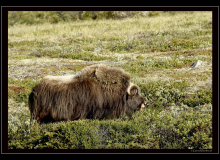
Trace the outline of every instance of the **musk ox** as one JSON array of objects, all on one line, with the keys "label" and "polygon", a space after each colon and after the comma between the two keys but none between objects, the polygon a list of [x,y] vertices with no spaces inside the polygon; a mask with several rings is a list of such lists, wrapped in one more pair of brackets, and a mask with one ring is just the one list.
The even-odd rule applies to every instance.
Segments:
[{"label": "musk ox", "polygon": [[105,118],[107,119],[118,118],[124,113],[131,117],[134,112],[139,110],[144,107],[145,103],[143,96],[142,97],[140,89],[137,85],[130,83],[130,75],[122,69],[99,64],[100,65],[94,65],[88,66],[81,70],[76,75],[66,76],[47,76],[42,79],[33,89],[29,97],[29,108],[31,115],[31,119],[34,119],[41,123],[44,123],[58,121],[63,121],[83,119],[101,119]]}]

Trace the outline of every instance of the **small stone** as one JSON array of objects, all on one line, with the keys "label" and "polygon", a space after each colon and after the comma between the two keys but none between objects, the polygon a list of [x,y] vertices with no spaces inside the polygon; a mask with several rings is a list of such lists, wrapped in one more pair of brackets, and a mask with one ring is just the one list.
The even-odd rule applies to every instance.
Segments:
[{"label": "small stone", "polygon": [[195,68],[201,65],[203,63],[201,62],[203,61],[199,60],[195,62],[190,66]]}]

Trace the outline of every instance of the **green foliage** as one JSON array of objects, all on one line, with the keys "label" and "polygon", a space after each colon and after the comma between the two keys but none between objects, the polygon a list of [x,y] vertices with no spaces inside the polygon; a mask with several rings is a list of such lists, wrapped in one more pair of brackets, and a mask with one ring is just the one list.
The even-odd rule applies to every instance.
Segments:
[{"label": "green foliage", "polygon": [[19,103],[24,102],[26,104],[28,104],[28,99],[29,95],[31,92],[33,87],[36,85],[37,81],[35,81],[32,79],[26,78],[28,79],[19,80],[15,80],[11,78],[8,78],[8,83],[10,87],[9,88],[8,93],[8,97],[10,98],[14,98],[16,102],[21,102]]},{"label": "green foliage", "polygon": [[159,16],[160,12],[158,11],[150,11],[148,14],[149,17],[154,17]]},{"label": "green foliage", "polygon": [[15,100],[18,102],[25,102],[27,104],[28,103],[28,99],[30,92],[21,92],[17,95],[19,96],[16,96]]},{"label": "green foliage", "polygon": [[9,25],[22,24],[32,25],[35,24],[41,24],[47,22],[54,24],[54,23],[63,22],[75,21],[79,20],[83,20],[94,19],[92,20],[99,19],[120,19],[130,17],[132,17],[136,15],[141,15],[141,12],[135,11],[125,11],[121,12],[117,11],[12,11],[8,12],[8,18],[9,22],[8,23]]},{"label": "green foliage", "polygon": [[104,57],[97,55],[88,52],[88,53],[83,52],[79,53],[75,52],[76,53],[72,52],[66,52],[60,51],[62,52],[57,51],[54,47],[51,51],[47,51],[47,52],[40,50],[36,50],[30,54],[37,57],[42,57],[59,58],[76,59],[88,61],[99,61],[108,59],[111,60],[114,58],[108,57]]},{"label": "green foliage", "polygon": [[119,67],[123,68],[125,71],[129,72],[132,76],[140,76],[149,72],[148,63],[142,62],[144,61],[140,61],[132,62],[131,60],[131,62],[124,64]]},{"label": "green foliage", "polygon": [[173,104],[179,105],[183,103],[184,104],[190,107],[193,107],[206,104],[212,104],[212,89],[203,89],[198,91],[194,94],[190,95],[188,93],[184,93],[186,89],[190,84],[189,83],[185,81],[176,82],[170,83],[172,82],[164,82],[160,81],[156,82],[152,81],[148,83],[140,83],[139,86],[141,88],[142,94],[146,97],[146,101],[149,105],[151,107],[165,107],[170,106]]},{"label": "green foliage", "polygon": [[[21,126],[14,132],[10,132],[8,137],[9,139],[9,148],[12,149],[84,149],[107,149],[111,148],[120,149],[169,149],[173,148],[184,149],[211,149],[212,145],[212,133],[211,114],[201,115],[198,111],[184,105],[171,108],[167,110],[156,110],[151,108],[147,108],[143,111],[137,114],[133,120],[124,120],[120,119],[114,120],[105,120],[101,121],[97,120],[82,120],[70,122],[59,122],[48,124],[44,124],[40,125],[36,123],[29,124],[21,123]],[[201,106],[199,110],[205,107]]]},{"label": "green foliage", "polygon": [[190,96],[188,95],[186,95],[186,98],[185,98],[183,103],[187,105],[188,106],[194,107],[200,105],[208,104],[212,104],[212,89],[202,89],[198,91],[194,94]]},{"label": "green foliage", "polygon": [[[211,116],[212,115],[203,115],[196,112],[184,105],[183,105],[179,107],[171,107],[171,112],[163,111],[160,113],[162,117],[160,117],[164,120],[160,122],[162,123],[157,124],[157,129],[154,133],[154,135],[160,137],[159,143],[159,147],[162,148],[169,148],[196,149],[200,149],[202,148],[211,149],[212,139],[212,133],[211,128],[212,130],[212,124],[210,120]],[[196,122],[194,121],[197,120]]]},{"label": "green foliage", "polygon": [[8,14],[8,24],[10,25],[23,24],[31,25],[38,24],[46,23],[44,22],[55,24],[53,23],[66,22],[83,20],[87,20],[108,19],[122,19],[130,17],[156,17],[162,15],[175,15],[181,13],[186,13],[184,14],[190,13],[194,13],[192,12],[179,12],[181,11],[176,12],[174,11],[170,12],[164,11],[166,12],[160,11],[9,11]]},{"label": "green foliage", "polygon": [[[150,71],[155,70],[171,69],[173,68],[182,67],[180,66],[191,64],[191,61],[180,61],[179,62],[178,57],[174,57],[176,58],[172,60],[161,60],[157,61],[147,60],[144,59],[144,60],[141,59],[142,60],[131,61],[125,64],[119,66],[128,72],[133,76],[143,77],[141,76],[148,74]],[[140,57],[142,56],[137,57],[140,59]]]},{"label": "green foliage", "polygon": [[116,41],[113,43],[111,43],[107,46],[107,50],[108,49],[113,52],[121,52],[121,53],[133,51],[136,49],[137,49],[138,46],[140,42],[139,40],[128,41],[126,40],[122,41],[118,40],[120,41]]},{"label": "green foliage", "polygon": [[14,85],[25,88],[30,90],[36,85],[37,81],[34,80],[29,78],[24,79],[20,80],[16,80],[11,78],[8,78],[8,84],[10,85]]},{"label": "green foliage", "polygon": [[179,105],[183,100],[184,96],[184,91],[189,84],[185,81],[176,82],[170,83],[172,82],[164,82],[160,81],[156,82],[155,81],[151,81],[151,82],[143,84],[144,83],[139,84],[139,86],[141,89],[142,93],[146,98],[146,102],[148,103],[149,107],[165,107],[170,106],[174,103]]}]

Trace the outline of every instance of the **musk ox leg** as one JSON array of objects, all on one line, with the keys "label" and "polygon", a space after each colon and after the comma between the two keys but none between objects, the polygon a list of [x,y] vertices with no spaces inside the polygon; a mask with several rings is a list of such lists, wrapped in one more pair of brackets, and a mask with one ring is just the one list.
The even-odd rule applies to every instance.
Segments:
[{"label": "musk ox leg", "polygon": [[34,88],[29,96],[29,102],[28,100],[30,113],[31,115],[30,122],[35,119],[39,123],[43,123],[54,122],[55,120],[51,117],[50,112],[46,112],[41,109],[44,107],[40,107],[37,102],[37,92],[36,94],[35,90]]},{"label": "musk ox leg", "polygon": [[28,105],[29,103],[29,110],[31,115],[30,120],[31,123],[34,118],[32,117],[34,117],[33,113],[34,107],[34,95],[33,90],[29,96]]},{"label": "musk ox leg", "polygon": [[51,117],[50,113],[48,114],[49,113],[43,114],[41,112],[39,120],[40,123],[46,123],[55,122],[55,120]]},{"label": "musk ox leg", "polygon": [[30,122],[35,119],[36,120],[37,120],[39,116],[39,112],[37,110],[38,106],[37,101],[37,96],[35,91],[34,88],[29,96],[29,100],[28,101],[30,113],[31,115]]}]

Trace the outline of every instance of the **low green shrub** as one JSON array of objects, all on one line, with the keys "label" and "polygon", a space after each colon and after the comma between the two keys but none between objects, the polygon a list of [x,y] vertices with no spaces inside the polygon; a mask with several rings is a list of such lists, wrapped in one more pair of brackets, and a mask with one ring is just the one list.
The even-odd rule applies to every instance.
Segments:
[{"label": "low green shrub", "polygon": [[190,96],[188,95],[186,95],[186,97],[183,102],[185,104],[188,106],[194,107],[200,105],[208,104],[212,104],[212,88],[208,89],[203,89],[199,90],[194,94]]},{"label": "low green shrub", "polygon": [[24,121],[20,123],[20,127],[14,128],[15,131],[9,133],[8,140],[9,138],[8,145],[9,149],[85,149],[159,149],[212,149],[212,118],[211,114],[200,114],[200,111],[206,106],[200,106],[200,109],[196,109],[183,105],[172,107],[165,110],[163,109],[147,108],[141,112],[136,113],[133,120],[126,119],[104,120],[81,120],[69,122],[59,122],[40,125],[36,123],[29,124],[25,124]]},{"label": "low green shrub", "polygon": [[16,96],[15,100],[18,102],[23,102],[27,104],[28,104],[28,98],[30,94],[30,92],[21,92]]},{"label": "low green shrub", "polygon": [[141,89],[143,95],[146,99],[146,101],[150,107],[167,107],[172,105],[173,104],[179,105],[183,103],[184,104],[190,107],[193,107],[206,104],[212,104],[212,88],[208,89],[202,89],[191,95],[185,92],[187,88],[189,85],[189,83],[185,81],[176,82],[160,81],[154,82],[156,81],[150,81],[152,82],[144,83],[138,83]]},{"label": "low green shrub", "polygon": [[142,93],[146,99],[146,101],[149,107],[167,107],[174,103],[175,104],[179,104],[183,101],[184,95],[184,91],[187,87],[189,85],[186,81],[176,82],[172,82],[172,83],[167,81],[167,82],[160,81],[154,82],[156,81],[151,81],[147,83],[142,83],[138,84],[141,89]]}]

